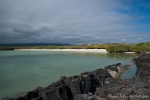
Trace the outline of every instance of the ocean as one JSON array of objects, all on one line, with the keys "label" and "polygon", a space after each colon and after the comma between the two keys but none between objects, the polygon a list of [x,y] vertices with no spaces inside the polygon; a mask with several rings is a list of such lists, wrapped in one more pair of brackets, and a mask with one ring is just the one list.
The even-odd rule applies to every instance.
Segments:
[{"label": "ocean", "polygon": [[103,68],[109,65],[117,63],[127,64],[131,64],[133,68],[125,71],[121,78],[133,78],[135,75],[136,71],[136,67],[131,61],[131,59],[135,56],[132,54],[113,54],[87,53],[83,53],[56,51],[0,51],[0,98],[2,98],[8,96],[14,96],[18,94],[19,93],[23,93],[34,89],[39,86],[40,86],[44,87],[49,85],[53,82],[57,81],[60,77],[61,76],[68,76],[77,75],[85,71],[92,71],[99,68]]}]

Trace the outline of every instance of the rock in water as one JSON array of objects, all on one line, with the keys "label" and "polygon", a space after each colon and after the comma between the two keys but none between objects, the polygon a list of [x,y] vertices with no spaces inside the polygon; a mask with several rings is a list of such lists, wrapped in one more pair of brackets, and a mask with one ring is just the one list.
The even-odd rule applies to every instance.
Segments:
[{"label": "rock in water", "polygon": [[129,69],[133,67],[130,65],[124,65],[123,68],[125,69]]},{"label": "rock in water", "polygon": [[118,64],[109,65],[105,67],[105,71],[106,70],[110,73],[113,78],[120,78],[120,75],[124,73],[124,69],[121,64],[122,63],[116,63]]},{"label": "rock in water", "polygon": [[139,56],[136,58],[134,58],[135,63],[137,67],[136,77],[139,78],[145,78],[150,79],[150,53],[146,54],[144,54]]}]

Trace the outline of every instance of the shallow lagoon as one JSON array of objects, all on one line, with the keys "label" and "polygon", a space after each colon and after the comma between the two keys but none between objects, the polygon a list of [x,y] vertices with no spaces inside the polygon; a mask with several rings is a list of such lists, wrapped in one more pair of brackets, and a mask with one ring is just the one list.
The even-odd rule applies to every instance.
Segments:
[{"label": "shallow lagoon", "polygon": [[103,68],[108,65],[118,63],[126,64],[130,64],[134,67],[133,68],[125,71],[125,73],[120,77],[123,78],[133,78],[135,75],[136,70],[136,66],[131,62],[131,59],[135,56],[132,54],[113,54],[87,53],[83,53],[56,51],[0,51],[0,98],[7,96],[12,96],[16,94],[16,93],[29,91],[34,89],[39,86],[46,86],[57,80],[62,76],[68,76],[77,75],[85,71],[90,71],[94,70],[98,68]]}]

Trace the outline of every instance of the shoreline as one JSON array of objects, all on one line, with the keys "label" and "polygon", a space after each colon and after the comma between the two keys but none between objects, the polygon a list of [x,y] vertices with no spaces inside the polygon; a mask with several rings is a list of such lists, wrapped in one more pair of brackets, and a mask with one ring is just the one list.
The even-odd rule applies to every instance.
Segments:
[{"label": "shoreline", "polygon": [[[74,52],[89,53],[110,53],[105,49],[16,49],[13,51],[62,51],[67,52],[65,51]],[[122,53],[131,54],[135,54],[135,52],[124,52]]]},{"label": "shoreline", "polygon": [[107,49],[16,49],[13,51],[63,51],[76,52],[84,52],[97,53],[110,53],[105,50]]}]

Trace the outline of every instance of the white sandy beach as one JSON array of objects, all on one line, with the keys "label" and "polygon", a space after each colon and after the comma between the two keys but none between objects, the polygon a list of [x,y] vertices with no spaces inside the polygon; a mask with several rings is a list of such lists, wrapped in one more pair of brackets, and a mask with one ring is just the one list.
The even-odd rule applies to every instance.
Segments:
[{"label": "white sandy beach", "polygon": [[64,51],[77,52],[84,52],[87,53],[85,52],[96,53],[109,53],[105,50],[107,49],[16,49],[16,51]]}]

